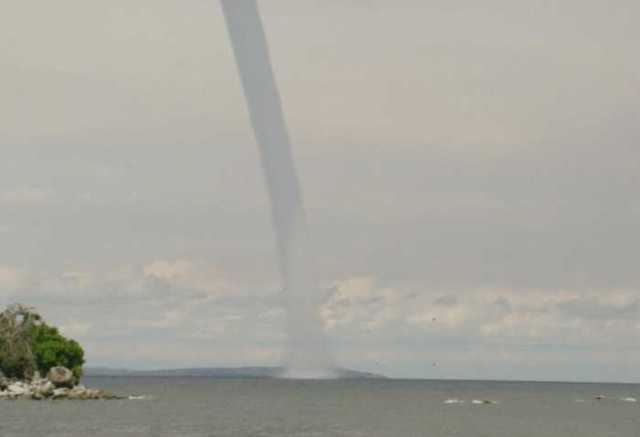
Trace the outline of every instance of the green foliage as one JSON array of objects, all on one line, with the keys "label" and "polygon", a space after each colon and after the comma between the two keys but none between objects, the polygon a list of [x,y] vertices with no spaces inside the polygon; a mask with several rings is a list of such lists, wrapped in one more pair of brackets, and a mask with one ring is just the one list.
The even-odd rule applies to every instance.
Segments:
[{"label": "green foliage", "polygon": [[31,342],[30,330],[33,325],[41,323],[40,316],[35,313],[31,308],[18,304],[8,307],[0,313],[0,368],[6,376],[17,378],[28,377],[35,371],[35,361],[31,349]]},{"label": "green foliage", "polygon": [[14,378],[30,378],[37,369],[44,377],[51,367],[62,366],[69,368],[77,380],[81,377],[84,361],[84,352],[82,348],[76,341],[66,338],[60,334],[57,328],[47,325],[33,309],[20,305],[15,305],[8,308],[0,314],[0,369],[6,376]]},{"label": "green foliage", "polygon": [[60,366],[66,367],[72,371],[78,381],[82,375],[82,367],[84,363],[84,352],[80,345],[74,340],[68,339],[62,336],[59,332],[57,328],[43,324],[32,327],[32,334],[33,344],[32,348],[35,359],[37,369],[41,374],[45,375],[51,367]]},{"label": "green foliage", "polygon": [[10,350],[7,343],[4,339],[0,339],[0,369],[6,377],[19,379],[24,377],[26,375],[32,374],[35,366],[31,357],[26,351]]}]

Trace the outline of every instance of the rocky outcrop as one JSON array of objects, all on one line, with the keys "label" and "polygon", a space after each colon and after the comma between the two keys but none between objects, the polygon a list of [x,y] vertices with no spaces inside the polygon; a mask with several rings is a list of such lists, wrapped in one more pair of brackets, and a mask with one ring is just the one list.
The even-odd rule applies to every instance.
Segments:
[{"label": "rocky outcrop", "polygon": [[37,374],[29,381],[11,380],[4,377],[0,377],[0,399],[24,399],[43,400],[48,399],[57,400],[61,399],[80,400],[115,399],[120,398],[102,390],[86,388],[84,385],[73,385],[74,378],[72,372],[68,369],[60,367],[51,369],[46,378],[42,378]]},{"label": "rocky outcrop", "polygon": [[74,376],[72,372],[68,368],[57,366],[59,367],[52,367],[49,371],[47,375],[47,379],[55,385],[55,387],[59,387],[72,388],[74,385]]}]

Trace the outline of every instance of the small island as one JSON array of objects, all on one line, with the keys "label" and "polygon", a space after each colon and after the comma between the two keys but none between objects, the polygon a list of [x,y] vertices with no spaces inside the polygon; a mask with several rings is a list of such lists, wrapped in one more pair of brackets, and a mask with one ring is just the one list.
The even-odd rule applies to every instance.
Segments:
[{"label": "small island", "polygon": [[33,308],[20,304],[13,304],[0,313],[0,399],[31,399],[36,400],[55,399],[72,399],[76,400],[93,399],[113,399],[117,397],[102,390],[87,388],[80,384],[84,362],[84,351],[77,341],[61,336],[57,328],[47,324]]}]

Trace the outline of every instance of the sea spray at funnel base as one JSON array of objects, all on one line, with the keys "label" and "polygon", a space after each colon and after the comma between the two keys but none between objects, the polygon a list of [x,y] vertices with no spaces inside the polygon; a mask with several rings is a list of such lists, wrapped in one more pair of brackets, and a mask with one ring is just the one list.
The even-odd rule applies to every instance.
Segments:
[{"label": "sea spray at funnel base", "polygon": [[256,0],[221,0],[256,139],[260,147],[263,168],[271,202],[274,226],[278,246],[279,262],[287,304],[287,332],[289,340],[288,356],[286,360],[287,376],[317,378],[334,376],[334,367],[329,354],[321,322],[318,315],[319,295],[312,269],[313,265],[306,227],[300,186],[293,161],[289,137],[280,96],[272,69],[267,43]]}]

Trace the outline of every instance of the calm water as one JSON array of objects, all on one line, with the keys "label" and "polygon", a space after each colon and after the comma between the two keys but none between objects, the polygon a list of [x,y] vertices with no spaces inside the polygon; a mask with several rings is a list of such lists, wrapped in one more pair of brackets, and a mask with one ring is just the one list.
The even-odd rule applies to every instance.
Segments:
[{"label": "calm water", "polygon": [[[640,385],[622,385],[407,381],[390,380],[372,381],[335,381],[329,382],[258,380],[219,380],[198,378],[87,378],[85,384],[109,389],[117,393],[148,395],[151,399],[139,400],[68,402],[0,401],[0,437],[170,436],[191,437],[222,436],[343,436],[347,437],[410,436],[452,437],[457,436],[516,437],[523,436],[640,437],[640,404],[613,399],[632,397],[640,399]],[[488,399],[500,402],[496,405],[478,405],[470,403],[474,399]],[[446,399],[467,400],[465,404],[445,404]],[[606,394],[611,400],[593,401],[593,396]]]}]

